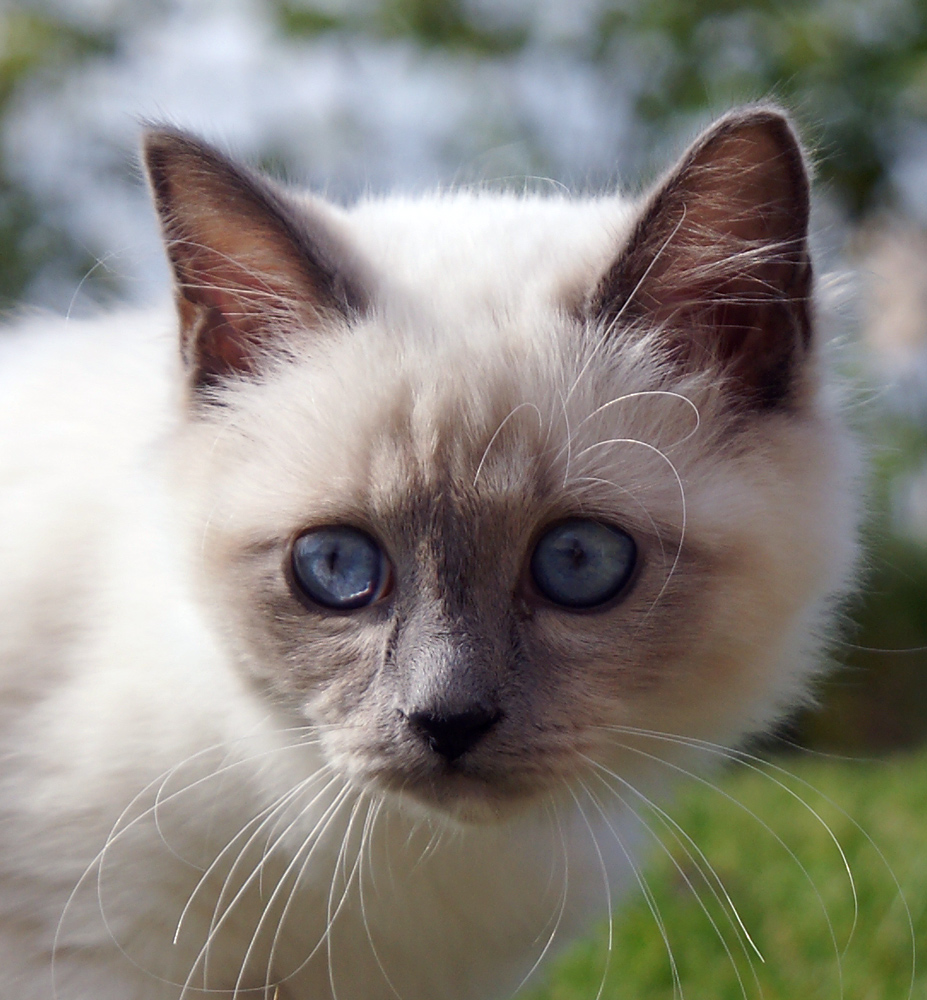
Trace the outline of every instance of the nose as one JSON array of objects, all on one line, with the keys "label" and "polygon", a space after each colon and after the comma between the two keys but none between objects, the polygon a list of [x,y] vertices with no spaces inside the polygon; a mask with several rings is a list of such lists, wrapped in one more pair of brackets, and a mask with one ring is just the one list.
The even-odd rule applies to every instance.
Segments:
[{"label": "nose", "polygon": [[448,713],[431,710],[420,710],[409,713],[406,717],[411,728],[421,735],[435,752],[450,762],[460,757],[470,749],[492,729],[503,716],[499,710],[491,710],[478,706],[459,713]]}]

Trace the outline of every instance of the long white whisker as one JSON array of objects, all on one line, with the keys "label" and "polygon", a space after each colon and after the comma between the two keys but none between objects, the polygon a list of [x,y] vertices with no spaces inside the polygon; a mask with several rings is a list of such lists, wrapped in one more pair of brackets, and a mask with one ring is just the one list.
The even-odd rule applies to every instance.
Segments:
[{"label": "long white whisker", "polygon": [[[364,796],[359,796],[352,809],[333,871],[327,905],[327,926],[323,935],[325,941],[332,1000],[338,1000],[338,993],[335,982],[335,974],[332,949],[334,924],[347,900],[353,879],[359,864],[359,857],[355,860],[355,864],[348,874],[345,861],[347,849],[351,836],[355,820]],[[335,885],[339,869],[341,869],[344,885],[340,900],[334,910],[332,906],[335,892]]]},{"label": "long white whisker", "polygon": [[[190,895],[179,917],[175,930],[173,942],[177,944],[189,910],[200,891],[234,847],[235,843],[254,824],[258,824],[239,850],[237,856],[224,880],[226,885],[232,879],[240,861],[261,835],[267,824],[285,809],[291,802],[316,781],[331,773],[331,767],[326,765],[285,793],[263,809],[244,826],[235,835],[216,856],[211,863],[203,872],[200,879]],[[332,777],[318,793],[314,800],[325,793],[337,781],[337,777]],[[220,893],[215,905],[216,912],[222,906],[224,890]]]},{"label": "long white whisker", "polygon": [[[642,825],[658,844],[688,888],[713,929],[725,952],[739,984],[742,996],[747,1000],[746,988],[736,962],[724,935],[687,874],[656,832],[617,790],[610,786],[599,770],[616,780],[638,797],[645,805],[659,816],[696,870],[725,915],[728,922],[735,931],[738,941],[750,967],[757,987],[762,994],[762,989],[745,942],[749,943],[761,962],[766,962],[748,931],[722,880],[696,843],[677,822],[628,781],[584,755],[585,759],[596,769],[596,776],[602,783],[629,811]],[[706,870],[711,874],[712,878],[707,877]],[[725,908],[722,897],[728,903]]]},{"label": "long white whisker", "polygon": [[[239,863],[245,855],[246,848],[242,847],[231,869],[226,875],[215,903],[209,929],[189,972],[181,998],[191,986],[192,975],[202,962],[205,985],[208,962],[208,953],[214,939],[230,917],[237,904],[254,883],[267,855],[262,851],[262,859],[231,897],[220,914],[225,899],[226,889],[230,884]],[[253,844],[261,834],[261,828],[274,817],[278,810],[286,807],[295,797],[294,793],[301,790],[318,776],[314,775],[280,798],[248,840],[248,844]],[[278,838],[278,844],[299,823],[304,813],[330,788],[341,780],[336,774],[329,781],[296,816]],[[347,794],[347,786],[343,786],[336,795],[335,803],[343,795]],[[240,987],[240,979],[247,959],[243,958],[239,979],[236,983],[236,992]],[[185,912],[193,898],[192,893]]]},{"label": "long white whisker", "polygon": [[[157,980],[162,981],[155,973],[139,965],[120,944],[108,922],[102,900],[102,872],[107,854],[117,842],[153,815],[154,805],[146,809],[123,826],[124,822],[138,804],[155,789],[159,789],[182,768],[220,750],[228,749],[232,744],[255,738],[250,734],[237,740],[210,745],[189,756],[149,783],[133,798],[116,819],[101,849],[79,878],[67,899],[58,922],[53,940],[50,966],[53,999],[57,1000],[56,955],[58,951],[65,921],[77,895],[96,871],[97,894],[100,905],[100,917],[107,932],[116,948],[129,963]],[[228,765],[201,777],[163,799],[158,800],[161,807],[180,796],[237,767],[271,754],[304,744],[285,744],[242,757]],[[296,731],[303,732],[307,729],[302,726],[280,731],[281,735]],[[182,984],[172,982],[168,985],[178,986]]]},{"label": "long white whisker", "polygon": [[[591,823],[574,790],[570,787],[570,791],[579,812],[588,830],[599,864],[605,889],[606,905],[606,911],[608,915],[608,931],[606,959],[595,1000],[600,1000],[605,987],[614,945],[614,922],[611,886],[609,881],[607,868],[597,839]],[[581,779],[577,779],[580,786],[597,808],[604,818],[605,814],[585,784]]]},{"label": "long white whisker", "polygon": [[[629,744],[621,744],[625,749],[662,765],[704,785],[746,813],[766,831],[794,862],[814,892],[822,911],[837,961],[837,970],[841,998],[844,994],[842,953],[830,915],[821,893],[807,869],[795,853],[773,829],[754,812],[732,795],[702,776],[676,763]],[[828,834],[841,857],[849,879],[854,900],[854,927],[858,908],[855,884],[846,855],[830,827],[813,807],[780,781],[757,766],[741,761],[744,766],[761,774],[788,793],[808,811]],[[618,731],[724,754],[729,759],[737,759],[736,752],[703,741],[661,734],[645,730],[635,731],[634,727],[606,727]]]},{"label": "long white whisker", "polygon": [[[565,836],[556,802],[551,800],[553,808],[552,823],[555,819],[563,858],[563,882],[560,895],[559,906],[552,914],[545,925],[552,924],[551,929],[535,961],[523,977],[515,990],[516,994],[521,990],[534,974],[541,964],[554,943],[565,913],[568,898],[569,882],[569,859]],[[553,879],[553,865],[550,878]],[[539,934],[543,934],[543,928]]]},{"label": "long white whisker", "polygon": [[[570,472],[572,461],[572,454],[573,436],[567,404],[568,396],[566,399],[559,393],[561,409],[565,430],[565,436],[566,460],[564,468],[563,486],[565,489],[570,478]],[[558,454],[562,453],[563,447]]]},{"label": "long white whisker", "polygon": [[[682,393],[672,390],[653,389],[628,392],[605,402],[597,407],[580,421],[573,429],[574,436],[591,420],[604,411],[622,403],[638,399],[657,397],[668,398],[681,401],[691,408],[695,417],[694,426],[681,438],[665,446],[667,449],[679,447],[689,441],[697,432],[701,425],[701,417],[700,412],[696,404]],[[564,443],[554,457],[556,461],[567,447],[569,443]]]},{"label": "long white whisker", "polygon": [[681,228],[686,218],[686,206],[683,206],[682,214],[679,221],[656,252],[629,294],[607,326],[602,332],[593,349],[578,373],[564,400],[564,406],[569,400],[595,360],[599,352],[612,335],[618,324],[648,277],[661,258],[672,241]]},{"label": "long white whisker", "polygon": [[[857,830],[876,853],[892,880],[902,904],[908,926],[912,950],[911,982],[908,997],[912,997],[916,978],[916,935],[911,910],[899,880],[883,852],[859,822],[837,803],[806,780],[771,762],[739,749],[727,750],[731,758],[749,769],[762,775],[790,794],[823,826],[839,853],[849,880],[853,899],[853,920],[843,952],[848,948],[857,927],[859,914],[859,905],[855,882],[849,862],[842,848],[830,827],[807,802],[781,781],[774,778],[767,771],[773,771],[785,776],[811,791],[836,811]],[[706,742],[706,748],[713,745]]]},{"label": "long white whisker", "polygon": [[108,252],[97,258],[93,265],[87,269],[75,287],[70,298],[65,314],[65,320],[70,320],[72,317],[72,313],[81,291],[86,283],[95,272],[102,267],[106,267],[108,262],[119,256],[124,250],[114,250]]},{"label": "long white whisker", "polygon": [[[335,797],[325,808],[280,876],[269,899],[265,904],[242,960],[240,970],[235,989],[240,990],[242,979],[260,936],[291,872],[299,864],[302,851],[309,845],[309,851],[302,865],[304,866],[345,800],[349,798],[352,791],[350,784],[342,784]],[[233,906],[253,881],[258,871],[262,871],[267,858],[289,835],[299,824],[323,794],[336,783],[343,780],[336,774],[328,784],[307,803],[279,835],[274,843],[263,852],[261,861],[240,889],[223,914],[222,921],[229,915]],[[280,918],[268,958],[265,981],[270,980],[277,934],[283,926],[295,889],[305,867],[301,867],[300,874],[295,881],[286,905]]]},{"label": "long white whisker", "polygon": [[[337,802],[333,802],[334,809],[329,809],[305,839],[303,846],[293,859],[285,872],[278,882],[278,887],[282,892],[282,887],[295,865],[299,863],[299,870],[294,878],[285,904],[278,921],[268,958],[268,978],[279,944],[279,939],[287,920],[297,892],[316,849],[326,835],[342,806],[351,801],[349,793],[356,791],[346,784]],[[330,926],[320,936],[318,941],[296,968],[279,979],[279,983],[284,983],[298,975],[311,961],[323,946],[330,930]],[[309,849],[302,861],[299,861],[299,855],[308,844]],[[359,796],[354,802],[353,816],[360,800]],[[332,878],[336,878],[338,862],[335,863]],[[264,911],[269,911],[270,902]]]},{"label": "long white whisker", "polygon": [[611,820],[603,810],[603,820],[614,838],[633,874],[648,908],[656,924],[666,950],[673,981],[673,996],[683,1000],[684,994],[676,960],[669,938],[666,926],[655,897],[646,880],[640,867],[626,846]]},{"label": "long white whisker", "polygon": [[[403,1000],[396,988],[383,963],[375,943],[367,912],[366,899],[364,891],[364,874],[363,853],[359,853],[358,886],[358,891],[361,915],[366,936],[376,963],[388,987],[397,1000]],[[383,805],[383,800],[379,799],[369,808],[362,833],[360,852],[366,851],[369,871],[375,871],[372,854],[372,846],[373,830]]]},{"label": "long white whisker", "polygon": [[[765,963],[765,958],[753,939],[746,926],[724,883],[702,850],[694,840],[669,813],[620,775],[587,757],[587,761],[594,767],[617,781],[639,798],[650,809],[661,818],[674,834],[674,838],[699,872],[720,906],[722,896],[745,940],[761,962]],[[714,886],[704,873],[705,869],[712,875]],[[680,869],[680,874],[685,877]]]}]

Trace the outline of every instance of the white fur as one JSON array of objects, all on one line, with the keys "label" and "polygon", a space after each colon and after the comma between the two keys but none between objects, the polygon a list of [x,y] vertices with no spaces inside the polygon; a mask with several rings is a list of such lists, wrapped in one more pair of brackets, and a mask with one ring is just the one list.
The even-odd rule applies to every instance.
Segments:
[{"label": "white fur", "polygon": [[[355,333],[311,348],[264,383],[240,386],[231,411],[194,424],[185,418],[173,316],[124,312],[81,323],[38,316],[20,320],[0,344],[0,760],[0,995],[20,1000],[147,1000],[208,995],[229,998],[264,905],[271,908],[269,927],[261,928],[239,995],[292,1000],[468,1000],[507,996],[541,957],[587,925],[635,879],[629,859],[638,827],[613,796],[602,813],[581,787],[548,799],[492,823],[459,824],[433,810],[350,788],[324,761],[351,770],[343,750],[292,736],[229,651],[225,590],[235,582],[216,578],[216,553],[290,533],[317,510],[356,498],[356,470],[383,468],[381,484],[391,484],[391,447],[372,445],[403,398],[415,440],[404,445],[424,468],[450,405],[464,437],[488,441],[504,415],[527,403],[484,454],[460,459],[498,497],[523,488],[508,455],[547,445],[569,496],[597,507],[626,503],[628,518],[680,528],[685,499],[685,538],[716,567],[706,595],[706,631],[693,630],[688,660],[667,659],[673,683],[626,693],[617,723],[728,743],[764,727],[805,695],[833,595],[845,586],[854,553],[853,460],[833,402],[821,388],[803,421],[771,417],[740,451],[727,453],[716,387],[695,377],[679,389],[691,402],[652,394],[653,364],[645,348],[629,348],[609,377],[585,375],[598,361],[564,342],[565,321],[551,304],[604,269],[627,228],[631,209],[621,200],[520,199],[479,194],[363,203],[349,213],[325,210],[383,281],[375,314]],[[603,741],[599,759],[651,789],[667,775]],[[261,987],[282,901],[311,847],[276,948],[265,994]],[[315,782],[261,828],[254,817],[315,773]],[[207,975],[200,951],[214,916],[241,890],[210,946]],[[195,891],[202,871],[227,843],[235,847],[205,890]],[[343,802],[324,831],[311,833],[339,793]],[[619,499],[603,480],[624,483],[639,503]],[[264,885],[251,877],[263,852],[268,855]],[[642,739],[638,746],[667,758],[672,750]],[[647,442],[602,448],[603,439]],[[173,943],[182,910],[194,899]]]}]

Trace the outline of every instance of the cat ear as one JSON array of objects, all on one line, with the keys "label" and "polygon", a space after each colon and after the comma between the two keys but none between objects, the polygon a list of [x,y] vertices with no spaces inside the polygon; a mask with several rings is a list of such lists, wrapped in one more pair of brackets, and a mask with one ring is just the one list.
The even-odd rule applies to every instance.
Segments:
[{"label": "cat ear", "polygon": [[364,308],[364,292],[335,236],[310,210],[289,202],[269,181],[235,164],[196,138],[173,129],[153,129],[144,134],[144,158],[174,275],[184,354],[195,388],[211,387],[231,375],[250,375],[259,370],[261,360],[285,348],[286,339],[345,320]]},{"label": "cat ear", "polygon": [[614,330],[641,321],[660,329],[674,361],[688,371],[719,371],[728,376],[740,396],[761,408],[780,404],[794,392],[799,368],[811,339],[810,295],[812,274],[807,242],[809,211],[809,180],[803,152],[787,118],[775,108],[757,107],[734,112],[718,121],[693,144],[672,172],[649,197],[626,246],[598,284],[589,307],[589,318]]}]

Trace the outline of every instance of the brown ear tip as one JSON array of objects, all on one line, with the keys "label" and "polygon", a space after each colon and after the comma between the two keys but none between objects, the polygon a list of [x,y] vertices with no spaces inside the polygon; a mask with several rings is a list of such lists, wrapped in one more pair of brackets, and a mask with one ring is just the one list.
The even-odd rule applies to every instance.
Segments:
[{"label": "brown ear tip", "polygon": [[174,143],[178,137],[185,135],[182,131],[169,125],[152,122],[142,122],[141,146],[144,153],[165,147]]},{"label": "brown ear tip", "polygon": [[149,177],[157,190],[164,183],[170,162],[188,144],[189,138],[184,133],[170,127],[151,125],[144,128],[141,137],[141,156]]},{"label": "brown ear tip", "polygon": [[146,124],[141,134],[141,145],[142,157],[149,170],[156,168],[164,169],[172,163],[178,163],[191,160],[213,164],[225,163],[225,159],[218,151],[195,135],[178,127],[158,124]]},{"label": "brown ear tip", "polygon": [[716,121],[696,143],[695,152],[730,148],[728,144],[746,142],[742,159],[745,164],[777,161],[785,168],[781,174],[789,190],[789,196],[803,203],[808,203],[813,168],[792,116],[786,109],[774,102],[741,106],[731,111]]},{"label": "brown ear tip", "polygon": [[786,129],[794,134],[793,117],[787,108],[775,102],[759,102],[738,106],[717,118],[716,123],[717,127],[734,126],[770,126],[775,128]]},{"label": "brown ear tip", "polygon": [[143,129],[141,136],[141,148],[146,160],[153,156],[159,158],[165,155],[191,149],[201,144],[192,135],[174,127],[161,125],[146,125]]},{"label": "brown ear tip", "polygon": [[718,119],[708,133],[718,137],[757,133],[770,140],[783,151],[798,155],[804,159],[804,148],[794,119],[787,109],[775,103],[765,103],[747,105],[734,109]]}]

